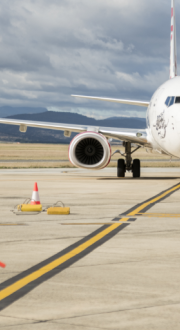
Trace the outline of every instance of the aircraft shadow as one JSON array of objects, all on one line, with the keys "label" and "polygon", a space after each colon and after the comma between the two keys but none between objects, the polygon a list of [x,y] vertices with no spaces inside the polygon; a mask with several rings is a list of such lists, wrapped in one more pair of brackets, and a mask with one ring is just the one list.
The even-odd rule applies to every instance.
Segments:
[{"label": "aircraft shadow", "polygon": [[150,177],[134,178],[129,177],[125,178],[127,177],[123,178],[111,177],[106,178],[108,177],[103,177],[105,178],[97,178],[97,180],[118,180],[123,181],[127,180],[131,180],[135,181],[134,180],[138,181],[141,180],[141,181],[146,180],[165,180],[180,179],[180,177]]}]

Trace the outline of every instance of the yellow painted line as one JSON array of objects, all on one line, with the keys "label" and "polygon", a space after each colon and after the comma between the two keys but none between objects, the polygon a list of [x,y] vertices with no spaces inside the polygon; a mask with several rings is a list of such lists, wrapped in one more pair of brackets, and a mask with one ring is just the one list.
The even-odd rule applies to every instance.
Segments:
[{"label": "yellow painted line", "polygon": [[[107,228],[100,233],[95,236],[79,246],[68,253],[52,262],[38,270],[18,281],[6,288],[1,291],[0,292],[0,301],[17,291],[31,282],[37,279],[52,270],[65,262],[75,256],[79,254],[86,249],[104,237],[117,228],[123,224],[120,223],[116,223]],[[126,221],[130,218],[125,218],[122,220]]]},{"label": "yellow painted line", "polygon": [[142,210],[149,205],[154,203],[161,199],[170,193],[174,191],[175,191],[180,188],[180,185],[177,186],[165,192],[161,195],[141,205],[136,209],[128,214],[127,216],[133,216],[137,214]]},{"label": "yellow painted line", "polygon": [[137,214],[142,210],[149,205],[154,203],[161,199],[167,195],[171,192],[175,191],[180,188],[180,183],[179,185],[169,190],[157,197],[141,205],[131,212],[125,218],[119,219],[119,223],[115,223],[110,226],[95,236],[63,256],[57,259],[52,262],[29,275],[26,276],[22,279],[16,282],[8,287],[3,289],[0,293],[0,301],[4,299],[15,292],[19,290],[33,281],[34,281],[45,274],[54,269],[73,257],[79,254],[86,249],[104,237],[117,228],[122,225],[122,222],[125,222],[129,220],[128,216],[133,216]]}]

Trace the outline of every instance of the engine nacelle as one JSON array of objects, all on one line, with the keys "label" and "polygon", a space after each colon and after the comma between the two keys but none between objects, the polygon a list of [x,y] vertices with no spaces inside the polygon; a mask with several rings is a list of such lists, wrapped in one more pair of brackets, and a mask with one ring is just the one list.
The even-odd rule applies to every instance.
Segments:
[{"label": "engine nacelle", "polygon": [[71,142],[69,148],[69,159],[72,164],[77,167],[86,169],[90,169],[95,170],[105,168],[109,163],[111,159],[111,147],[109,143],[106,138],[102,135],[98,133],[92,132],[87,132],[77,135]]}]

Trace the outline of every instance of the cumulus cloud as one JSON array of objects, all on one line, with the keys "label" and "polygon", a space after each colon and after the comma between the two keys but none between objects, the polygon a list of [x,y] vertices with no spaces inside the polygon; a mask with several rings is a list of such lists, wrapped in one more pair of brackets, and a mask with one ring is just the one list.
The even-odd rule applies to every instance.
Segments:
[{"label": "cumulus cloud", "polygon": [[[149,2],[142,0],[89,0],[85,1],[79,0],[25,0],[1,0],[0,11],[0,105],[5,105],[45,107],[50,110],[76,112],[99,118],[118,115],[137,116],[145,116],[146,109],[113,104],[73,99],[70,94],[83,94],[97,96],[149,100],[157,87],[167,79],[169,70],[170,16],[170,0],[162,0]],[[176,0],[176,16],[180,18],[180,0]],[[177,35],[180,39],[180,20],[177,19]]]}]

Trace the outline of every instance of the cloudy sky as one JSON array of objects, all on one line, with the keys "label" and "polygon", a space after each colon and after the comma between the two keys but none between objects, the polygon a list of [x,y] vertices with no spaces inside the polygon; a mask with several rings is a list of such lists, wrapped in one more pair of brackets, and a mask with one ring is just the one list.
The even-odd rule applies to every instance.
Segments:
[{"label": "cloudy sky", "polygon": [[[157,87],[169,77],[170,29],[170,0],[147,1],[143,0],[12,0],[1,0],[0,5],[0,106],[6,105],[17,106],[44,107],[58,111],[67,111],[76,112],[97,118],[104,118],[112,116],[135,116],[144,117],[147,109],[101,102],[79,100],[72,98],[70,94],[75,94],[143,100],[149,100]],[[180,0],[176,0],[177,41],[179,45],[180,37]],[[180,55],[177,60],[180,64]]]}]

